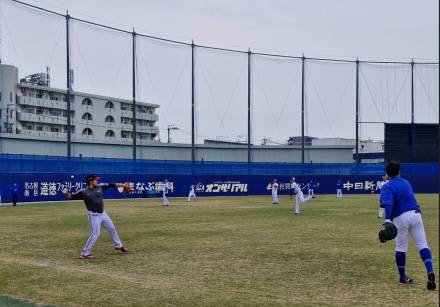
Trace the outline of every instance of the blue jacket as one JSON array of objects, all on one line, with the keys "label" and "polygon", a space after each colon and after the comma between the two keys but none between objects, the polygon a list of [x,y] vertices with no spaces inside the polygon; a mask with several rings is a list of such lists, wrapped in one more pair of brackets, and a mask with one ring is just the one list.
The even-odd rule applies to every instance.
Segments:
[{"label": "blue jacket", "polygon": [[408,181],[400,177],[394,177],[386,184],[385,184],[381,190],[380,199],[380,204],[385,206],[385,218],[391,220],[399,216],[405,212],[413,210],[421,210],[416,200],[412,187]]}]

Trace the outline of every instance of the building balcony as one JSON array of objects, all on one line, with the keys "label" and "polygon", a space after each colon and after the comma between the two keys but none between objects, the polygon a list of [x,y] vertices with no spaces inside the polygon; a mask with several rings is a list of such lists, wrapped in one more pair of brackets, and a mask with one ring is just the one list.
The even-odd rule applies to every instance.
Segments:
[{"label": "building balcony", "polygon": [[65,139],[67,138],[67,134],[63,132],[59,132],[41,131],[33,130],[19,129],[21,130],[17,130],[17,134],[24,135],[36,136],[41,137],[60,138]]},{"label": "building balcony", "polygon": [[[42,98],[38,98],[25,96],[17,96],[17,103],[20,105],[28,105],[32,106],[49,108],[67,110],[67,102],[62,101],[52,100]],[[74,104],[71,104],[71,108],[73,111],[74,107]]]},{"label": "building balcony", "polygon": [[59,116],[55,116],[43,114],[36,114],[30,113],[20,112],[18,113],[17,114],[17,120],[23,122],[29,122],[42,123],[51,124],[66,125],[67,123],[67,118]]},{"label": "building balcony", "polygon": [[[151,121],[155,121],[155,122],[159,120],[159,118],[157,114],[142,113],[138,112],[136,114],[136,118],[138,119]],[[121,110],[120,112],[120,116],[122,117],[131,118],[133,117],[133,112],[128,110]]]},{"label": "building balcony", "polygon": [[[137,125],[136,130],[139,133],[143,133],[158,134],[159,132],[159,127],[157,126],[150,127],[146,126],[141,126]],[[121,124],[121,130],[126,131],[132,132],[133,128],[133,125],[129,124]]]}]

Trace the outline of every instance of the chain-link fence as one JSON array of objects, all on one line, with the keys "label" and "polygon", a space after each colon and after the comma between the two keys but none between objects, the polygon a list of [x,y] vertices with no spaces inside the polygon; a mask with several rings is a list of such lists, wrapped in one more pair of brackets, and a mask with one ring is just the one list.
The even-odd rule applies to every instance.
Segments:
[{"label": "chain-link fence", "polygon": [[[131,29],[120,29],[33,6],[13,0],[2,0],[1,5],[1,62],[18,66],[20,77],[50,69],[50,89],[65,91],[67,107],[73,115],[62,118],[65,129],[58,134],[66,138],[69,155],[75,155],[75,146],[85,138],[106,142],[126,142],[136,159],[136,147],[153,142],[185,144],[192,147],[192,159],[197,160],[197,146],[208,143],[248,146],[250,158],[253,145],[298,145],[304,151],[309,137],[352,139],[358,147],[359,140],[384,140],[384,123],[439,123],[439,63],[389,62],[372,62],[354,59],[346,60],[325,59],[261,53],[250,50],[232,50],[148,36]],[[105,107],[93,105],[89,97],[104,100]],[[38,114],[52,118],[51,114]]]}]

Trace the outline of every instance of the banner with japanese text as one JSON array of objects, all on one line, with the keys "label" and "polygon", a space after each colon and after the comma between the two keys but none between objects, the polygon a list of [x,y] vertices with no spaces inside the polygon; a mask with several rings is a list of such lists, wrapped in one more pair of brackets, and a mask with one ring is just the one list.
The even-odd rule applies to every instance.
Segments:
[{"label": "banner with japanese text", "polygon": [[[270,195],[273,179],[277,179],[279,187],[278,191],[280,195],[292,194],[291,183],[291,177],[287,176],[232,175],[217,175],[213,176],[205,175],[171,175],[107,174],[102,176],[101,183],[122,182],[129,182],[133,188],[133,192],[126,194],[117,189],[110,189],[105,192],[105,198],[142,198],[161,197],[163,185],[166,179],[171,185],[168,197],[187,197],[191,186],[194,185],[196,196],[225,196]],[[15,181],[18,188],[19,202],[56,201],[65,199],[62,193],[63,187],[74,193],[85,188],[85,174],[47,173],[25,173],[17,174],[8,173],[0,175],[0,191],[3,203],[12,201],[12,186]],[[336,194],[336,185],[339,180],[342,184],[342,190],[344,194],[355,194],[370,193],[378,191],[381,180],[380,176],[364,175],[316,175],[312,176],[297,176],[296,181],[306,194],[312,186],[316,195],[323,194]],[[409,180],[416,193],[438,193],[438,175],[411,175],[404,178]]]}]

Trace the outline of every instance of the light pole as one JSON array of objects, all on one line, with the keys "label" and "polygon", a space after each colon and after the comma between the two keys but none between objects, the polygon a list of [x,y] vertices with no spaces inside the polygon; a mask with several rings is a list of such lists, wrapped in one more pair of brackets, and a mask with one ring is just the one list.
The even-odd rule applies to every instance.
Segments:
[{"label": "light pole", "polygon": [[177,126],[173,125],[168,125],[167,130],[167,143],[171,143],[171,139],[172,140],[170,136],[171,132],[171,130],[179,130],[179,128]]}]

